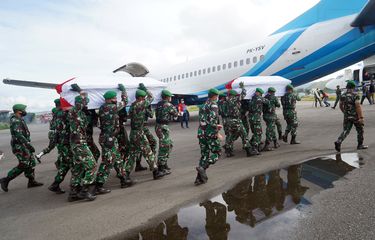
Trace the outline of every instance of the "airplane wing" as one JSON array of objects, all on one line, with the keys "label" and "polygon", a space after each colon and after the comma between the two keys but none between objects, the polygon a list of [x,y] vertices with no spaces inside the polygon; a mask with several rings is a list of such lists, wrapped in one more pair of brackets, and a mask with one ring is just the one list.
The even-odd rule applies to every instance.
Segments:
[{"label": "airplane wing", "polygon": [[375,0],[370,0],[361,12],[353,22],[351,25],[353,27],[362,27],[371,25],[375,25]]},{"label": "airplane wing", "polygon": [[32,81],[20,80],[9,79],[7,78],[8,79],[3,79],[3,83],[5,84],[12,85],[28,87],[39,88],[51,89],[55,89],[58,84],[54,83],[48,83]]}]

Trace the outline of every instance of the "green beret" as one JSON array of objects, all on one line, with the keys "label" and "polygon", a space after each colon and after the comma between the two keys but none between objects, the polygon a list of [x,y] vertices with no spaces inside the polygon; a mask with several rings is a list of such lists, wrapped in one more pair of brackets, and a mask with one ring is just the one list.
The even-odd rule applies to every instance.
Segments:
[{"label": "green beret", "polygon": [[146,97],[147,93],[145,91],[138,89],[136,92],[136,97]]},{"label": "green beret", "polygon": [[226,92],[220,92],[219,96],[222,97],[226,97],[227,96]]},{"label": "green beret", "polygon": [[270,87],[268,90],[268,92],[276,92],[276,89],[274,87]]},{"label": "green beret", "polygon": [[117,93],[114,91],[108,91],[103,95],[104,99],[108,100],[109,99],[111,99],[117,97]]},{"label": "green beret", "polygon": [[262,94],[264,94],[264,93],[263,89],[259,88],[256,88],[256,92],[258,92]]},{"label": "green beret", "polygon": [[53,114],[56,114],[57,110],[57,108],[53,108],[52,111]]},{"label": "green beret", "polygon": [[233,96],[237,96],[238,95],[237,91],[236,91],[232,89],[232,90],[229,91],[229,95]]},{"label": "green beret", "polygon": [[219,90],[215,89],[217,88],[213,88],[209,90],[208,93],[210,95],[219,95],[220,94]]},{"label": "green beret", "polygon": [[75,103],[82,103],[83,101],[83,97],[79,95],[75,97]]},{"label": "green beret", "polygon": [[162,92],[162,96],[167,97],[173,97],[174,96],[171,92],[167,90],[163,90]]},{"label": "green beret", "polygon": [[54,102],[56,106],[60,105],[60,99],[58,98],[59,99],[55,99]]},{"label": "green beret", "polygon": [[356,83],[352,80],[348,81],[347,82],[346,88],[352,89],[356,87]]},{"label": "green beret", "polygon": [[27,106],[23,104],[16,104],[13,106],[13,110],[14,112],[17,111],[25,111],[25,110]]},{"label": "green beret", "polygon": [[294,88],[292,84],[288,84],[286,87],[287,91],[289,89],[293,90]]}]

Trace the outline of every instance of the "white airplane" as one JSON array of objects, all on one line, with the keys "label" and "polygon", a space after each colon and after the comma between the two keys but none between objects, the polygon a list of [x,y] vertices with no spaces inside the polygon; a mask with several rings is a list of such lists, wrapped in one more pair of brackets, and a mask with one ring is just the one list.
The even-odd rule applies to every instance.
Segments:
[{"label": "white airplane", "polygon": [[[139,63],[131,63],[118,68],[113,72],[124,71],[135,77],[139,77],[138,81],[142,81],[142,77],[154,78],[166,84],[169,90],[179,97],[184,97],[187,104],[198,104],[203,102],[207,97],[208,90],[214,87],[220,90],[231,87],[231,82],[239,78],[251,78],[255,76],[279,76],[291,80],[294,85],[298,86],[332,73],[375,55],[375,0],[322,0],[306,12],[261,41],[249,43],[181,64],[170,68],[166,71],[154,72],[149,73],[146,67]],[[47,84],[35,82],[20,81],[5,79],[3,83],[26,86],[54,88],[56,84]],[[128,76],[123,81],[131,81]]]}]

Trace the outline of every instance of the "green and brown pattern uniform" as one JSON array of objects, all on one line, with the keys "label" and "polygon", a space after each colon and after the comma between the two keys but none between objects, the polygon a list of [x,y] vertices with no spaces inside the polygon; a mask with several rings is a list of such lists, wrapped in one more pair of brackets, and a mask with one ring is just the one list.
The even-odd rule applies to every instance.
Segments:
[{"label": "green and brown pattern uniform", "polygon": [[168,125],[170,120],[179,115],[175,106],[166,100],[162,100],[157,104],[156,113],[156,121],[155,130],[156,134],[159,139],[159,143],[158,164],[160,166],[164,166],[166,165],[173,147],[173,142],[170,137],[170,130]]},{"label": "green and brown pattern uniform", "polygon": [[147,162],[152,172],[157,166],[155,155],[151,146],[150,142],[145,133],[148,130],[145,126],[145,122],[147,111],[153,100],[153,95],[149,92],[147,92],[147,98],[143,101],[136,101],[131,104],[129,111],[129,117],[131,121],[131,129],[129,139],[130,142],[129,157],[125,165],[125,169],[128,174],[133,170],[135,161],[136,162],[140,155],[144,157]]},{"label": "green and brown pattern uniform", "polygon": [[263,107],[263,120],[265,121],[266,125],[266,142],[270,143],[277,140],[276,133],[275,125],[277,120],[276,108],[280,108],[280,104],[278,99],[275,95],[271,94],[268,93],[265,97],[266,101]]},{"label": "green and brown pattern uniform", "polygon": [[338,140],[339,143],[342,143],[349,134],[354,124],[357,132],[357,137],[358,145],[362,145],[364,140],[364,129],[363,125],[359,122],[359,117],[356,111],[356,103],[358,103],[360,99],[357,93],[351,92],[347,92],[343,94],[342,95],[340,100],[343,105],[344,111],[343,131],[339,137]]},{"label": "green and brown pattern uniform", "polygon": [[301,100],[299,96],[297,94],[293,93],[286,93],[281,99],[281,103],[283,107],[283,112],[284,118],[287,124],[286,131],[285,129],[285,133],[286,137],[290,132],[293,138],[294,137],[298,134],[297,133],[298,121],[296,109],[296,102]]},{"label": "green and brown pattern uniform", "polygon": [[201,153],[201,160],[200,158],[199,166],[207,169],[211,165],[216,163],[219,158],[221,154],[221,150],[220,141],[218,138],[219,129],[218,128],[219,117],[218,112],[218,107],[217,103],[209,99],[208,99],[204,105],[199,109],[199,125],[197,137],[198,136]]},{"label": "green and brown pattern uniform", "polygon": [[249,115],[251,131],[252,131],[251,145],[253,148],[257,148],[260,146],[261,142],[262,134],[262,129],[261,120],[263,109],[263,105],[269,100],[265,100],[262,96],[257,96],[255,93],[251,100],[249,110]]},{"label": "green and brown pattern uniform", "polygon": [[36,164],[36,160],[34,156],[35,149],[30,142],[30,133],[26,124],[22,117],[18,117],[15,115],[13,115],[10,120],[11,145],[13,154],[17,157],[18,161],[18,165],[9,171],[7,177],[11,180],[15,178],[24,172],[25,177],[31,180],[33,180],[35,176],[34,172],[34,168]]}]

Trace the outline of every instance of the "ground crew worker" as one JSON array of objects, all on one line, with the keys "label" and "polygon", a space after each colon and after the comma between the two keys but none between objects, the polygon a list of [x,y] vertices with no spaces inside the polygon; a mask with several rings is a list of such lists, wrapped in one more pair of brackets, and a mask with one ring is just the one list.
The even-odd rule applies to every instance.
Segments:
[{"label": "ground crew worker", "polygon": [[281,102],[283,107],[283,112],[284,118],[287,123],[287,125],[283,139],[284,142],[288,142],[288,134],[291,133],[292,138],[290,144],[300,144],[300,142],[296,141],[298,122],[297,114],[296,109],[296,102],[301,100],[298,94],[294,93],[294,89],[293,85],[290,84],[286,86],[286,91],[285,95],[281,98]]},{"label": "ground crew worker", "polygon": [[214,88],[209,90],[208,94],[208,98],[204,105],[199,109],[199,123],[198,134],[199,143],[201,151],[201,156],[198,167],[196,167],[197,172],[197,176],[195,181],[195,185],[199,185],[204,184],[208,181],[206,170],[209,166],[216,163],[219,158],[221,154],[220,137],[219,132],[223,125],[218,124],[219,120],[217,100],[220,92]]},{"label": "ground crew worker", "polygon": [[25,177],[28,178],[28,188],[43,186],[43,183],[36,182],[34,169],[36,164],[36,160],[34,155],[35,151],[34,147],[31,144],[30,133],[26,124],[22,117],[27,116],[26,107],[28,106],[21,104],[14,104],[13,109],[14,114],[10,120],[11,144],[13,155],[14,153],[18,160],[18,165],[9,171],[7,177],[0,179],[1,187],[3,191],[8,192],[8,185],[10,181],[14,179],[21,174],[24,173]]},{"label": "ground crew worker", "polygon": [[335,109],[341,98],[342,92],[342,91],[339,85],[337,85],[336,92],[336,99],[333,107],[331,108],[334,109]]},{"label": "ground crew worker", "polygon": [[126,174],[125,177],[127,186],[131,186],[133,183],[130,177],[130,174],[133,169],[138,156],[141,153],[146,160],[150,168],[153,173],[153,177],[155,180],[160,178],[164,176],[162,172],[158,170],[157,161],[156,163],[155,155],[150,146],[149,140],[144,133],[144,125],[146,113],[147,109],[152,102],[153,98],[152,94],[145,88],[143,84],[140,84],[146,91],[139,89],[136,92],[136,101],[131,104],[129,111],[129,116],[131,120],[131,130],[129,138],[130,142],[129,158],[125,165]]},{"label": "ground crew worker", "polygon": [[68,118],[68,122],[70,129],[70,144],[71,150],[74,154],[73,163],[71,185],[71,191],[68,200],[71,201],[82,199],[95,200],[96,196],[95,195],[96,187],[94,183],[96,175],[96,162],[94,157],[88,146],[86,135],[87,122],[86,115],[83,111],[84,107],[88,104],[89,99],[84,96],[80,95],[75,98],[75,106],[69,111]]},{"label": "ground crew worker", "polygon": [[166,169],[168,159],[173,147],[173,142],[170,138],[170,130],[168,125],[170,120],[178,116],[178,112],[174,105],[171,103],[172,93],[167,90],[162,90],[162,100],[157,104],[156,113],[156,121],[155,130],[156,134],[159,139],[159,145],[158,162],[159,170],[164,172],[164,174],[171,174],[170,170]]},{"label": "ground crew worker", "polygon": [[275,95],[276,89],[272,87],[268,88],[268,92],[265,97],[266,101],[263,107],[263,118],[266,123],[266,138],[265,145],[263,151],[270,151],[274,149],[270,146],[272,142],[274,146],[272,147],[277,148],[280,146],[277,140],[275,128],[275,124],[277,117],[276,112],[276,108],[278,108],[281,106],[278,99]]},{"label": "ground crew worker", "polygon": [[347,88],[347,92],[341,96],[340,104],[340,108],[344,115],[344,119],[343,126],[344,129],[338,139],[335,143],[335,147],[336,151],[340,152],[342,143],[349,134],[354,124],[357,132],[357,143],[358,141],[357,149],[359,150],[368,148],[368,146],[363,145],[364,139],[364,118],[361,105],[359,101],[359,97],[354,90],[356,86],[355,81],[348,81],[346,88]]},{"label": "ground crew worker", "polygon": [[108,91],[103,95],[105,102],[99,109],[99,116],[100,126],[101,132],[99,138],[99,142],[102,148],[102,160],[97,174],[96,181],[97,193],[102,194],[108,193],[111,191],[103,187],[108,178],[113,167],[115,168],[117,173],[117,177],[120,179],[121,187],[125,187],[125,179],[124,162],[121,157],[119,150],[118,142],[117,137],[120,130],[118,110],[123,108],[127,106],[128,99],[125,87],[121,84],[119,84],[119,90],[122,92],[121,97],[122,102],[119,104],[117,104],[117,95],[115,91]]},{"label": "ground crew worker", "polygon": [[64,181],[66,175],[71,168],[73,163],[73,158],[70,146],[70,129],[68,121],[68,112],[59,107],[56,112],[55,126],[56,142],[58,153],[58,158],[57,162],[59,162],[58,167],[58,171],[55,177],[54,181],[48,188],[49,190],[58,194],[66,193],[60,188],[60,184]]},{"label": "ground crew worker", "polygon": [[233,151],[233,144],[240,136],[244,144],[242,148],[246,150],[248,156],[250,155],[250,151],[251,147],[249,138],[245,128],[241,120],[241,105],[240,98],[235,90],[230,90],[229,93],[228,100],[225,102],[226,120],[227,127],[226,142],[224,147],[227,157],[230,157],[234,156]]},{"label": "ground crew worker", "polygon": [[250,103],[249,109],[250,125],[252,132],[251,145],[252,149],[250,155],[252,156],[256,155],[260,155],[260,150],[259,148],[261,143],[262,133],[261,116],[262,118],[263,106],[266,101],[262,96],[265,92],[260,88],[256,88],[255,94],[253,96]]}]

